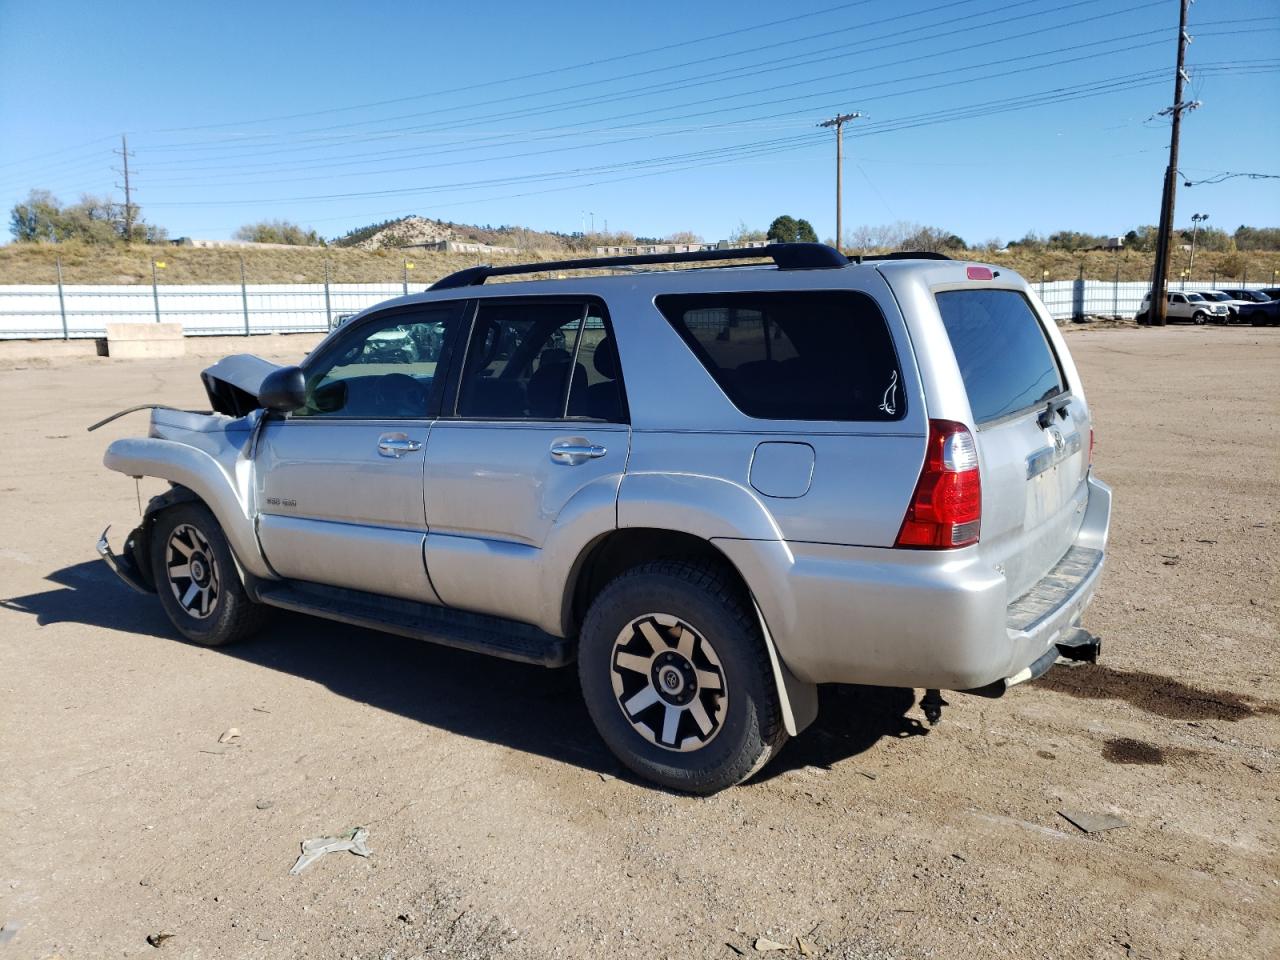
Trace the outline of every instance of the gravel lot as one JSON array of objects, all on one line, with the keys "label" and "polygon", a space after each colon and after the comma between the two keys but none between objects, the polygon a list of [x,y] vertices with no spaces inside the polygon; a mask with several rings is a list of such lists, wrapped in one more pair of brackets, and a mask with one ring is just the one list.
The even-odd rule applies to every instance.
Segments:
[{"label": "gravel lot", "polygon": [[[708,800],[669,795],[623,777],[591,729],[571,671],[546,672],[292,615],[250,643],[221,653],[179,643],[155,601],[128,592],[94,556],[93,541],[109,521],[119,538],[138,516],[133,484],[99,465],[108,440],[144,430],[144,414],[86,435],[85,424],[139,401],[203,405],[197,373],[207,360],[7,362],[0,379],[0,824],[0,924],[0,958],[143,956],[206,957],[736,957],[764,937],[820,957],[1269,958],[1280,956],[1280,688],[1277,569],[1280,552],[1280,329],[1181,328],[1070,331],[1099,425],[1095,467],[1117,494],[1109,570],[1085,624],[1104,639],[1103,665],[1056,671],[998,702],[953,695],[941,726],[928,728],[909,689],[826,688],[822,718],[753,782]],[[367,826],[371,857],[331,854],[299,876],[288,875],[303,839]],[[1063,808],[1120,816],[1126,827],[1085,835],[1057,813]],[[229,727],[242,732],[236,744],[218,744]]]}]

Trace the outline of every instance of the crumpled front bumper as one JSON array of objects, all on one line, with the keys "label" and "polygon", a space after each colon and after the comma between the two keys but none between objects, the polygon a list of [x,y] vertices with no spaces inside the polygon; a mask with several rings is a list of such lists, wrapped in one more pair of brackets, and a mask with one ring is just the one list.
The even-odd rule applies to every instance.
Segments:
[{"label": "crumpled front bumper", "polygon": [[127,538],[124,549],[121,554],[115,554],[111,549],[108,537],[109,525],[103,532],[96,544],[97,551],[105,563],[123,582],[136,591],[146,594],[155,593],[154,586],[138,561],[136,545],[136,530]]}]

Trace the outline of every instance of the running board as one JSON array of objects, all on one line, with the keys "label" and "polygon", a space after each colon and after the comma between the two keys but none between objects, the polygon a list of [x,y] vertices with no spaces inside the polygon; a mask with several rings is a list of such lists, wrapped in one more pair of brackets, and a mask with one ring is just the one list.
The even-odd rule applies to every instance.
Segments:
[{"label": "running board", "polygon": [[567,639],[554,636],[530,625],[497,617],[359,591],[299,581],[258,581],[256,593],[259,602],[283,609],[515,661],[553,667],[564,666],[573,660],[573,647]]}]

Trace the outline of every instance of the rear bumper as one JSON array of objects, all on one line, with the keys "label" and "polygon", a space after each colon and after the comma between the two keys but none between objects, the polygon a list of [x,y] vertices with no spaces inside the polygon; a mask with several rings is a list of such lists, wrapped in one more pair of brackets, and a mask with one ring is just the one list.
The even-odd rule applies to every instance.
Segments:
[{"label": "rear bumper", "polygon": [[979,560],[977,549],[937,552],[737,540],[716,541],[743,574],[755,594],[785,664],[798,679],[813,683],[833,682],[962,690],[1018,679],[1072,635],[1100,580],[1110,522],[1111,494],[1107,485],[1091,477],[1086,511],[1074,544],[1055,568],[1025,594],[1010,602],[1004,576]]}]

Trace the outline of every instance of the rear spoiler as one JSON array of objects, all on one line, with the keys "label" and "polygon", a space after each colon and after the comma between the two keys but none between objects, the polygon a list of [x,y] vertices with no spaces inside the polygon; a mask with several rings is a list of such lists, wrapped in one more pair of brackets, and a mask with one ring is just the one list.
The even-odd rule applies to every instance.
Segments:
[{"label": "rear spoiler", "polygon": [[278,369],[278,365],[253,355],[241,354],[224,358],[202,371],[201,378],[214,411],[235,417],[244,416],[261,406],[258,396],[262,383],[269,374]]}]

